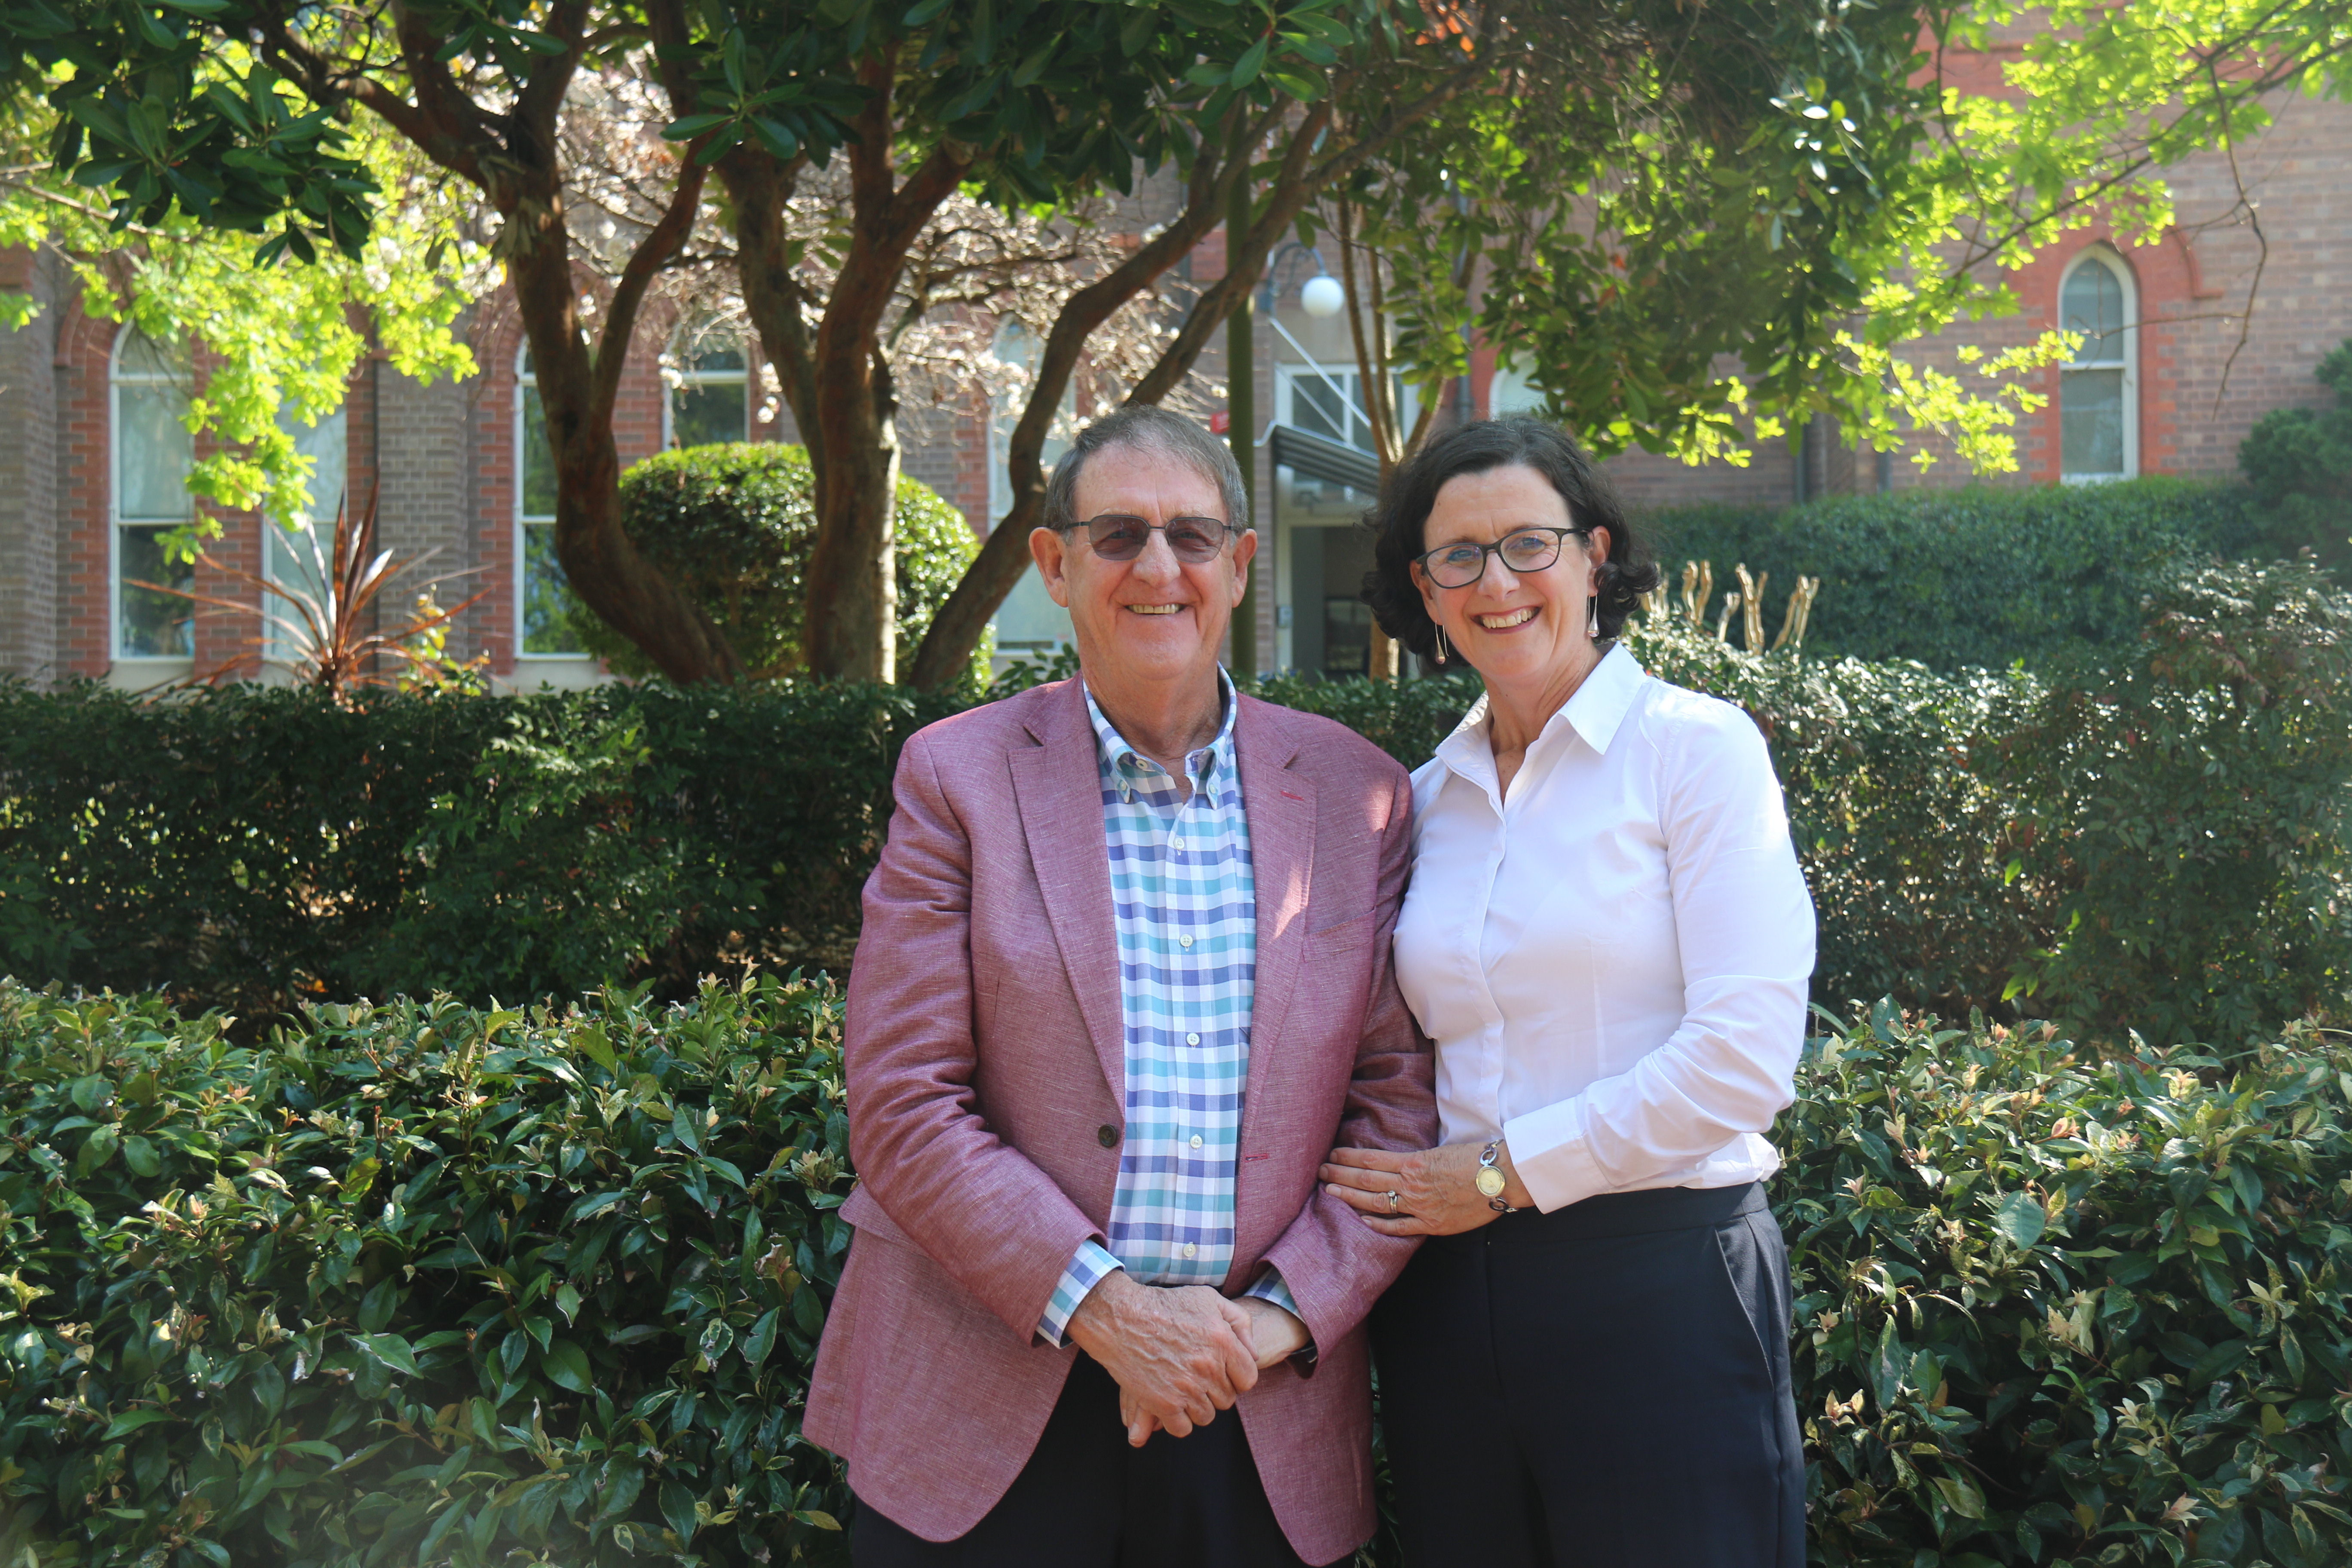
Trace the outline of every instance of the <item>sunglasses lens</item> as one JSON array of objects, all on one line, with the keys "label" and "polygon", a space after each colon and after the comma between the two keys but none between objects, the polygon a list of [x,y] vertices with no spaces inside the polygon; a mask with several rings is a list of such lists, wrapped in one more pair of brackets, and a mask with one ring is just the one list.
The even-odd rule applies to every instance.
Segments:
[{"label": "sunglasses lens", "polygon": [[1213,534],[1205,525],[1190,520],[1179,520],[1167,525],[1166,536],[1171,548],[1179,560],[1190,563],[1204,563],[1215,557],[1220,550],[1222,540]]},{"label": "sunglasses lens", "polygon": [[1141,518],[1104,516],[1092,520],[1088,525],[1091,545],[1095,553],[1102,559],[1117,562],[1131,560],[1141,554],[1150,531]]}]

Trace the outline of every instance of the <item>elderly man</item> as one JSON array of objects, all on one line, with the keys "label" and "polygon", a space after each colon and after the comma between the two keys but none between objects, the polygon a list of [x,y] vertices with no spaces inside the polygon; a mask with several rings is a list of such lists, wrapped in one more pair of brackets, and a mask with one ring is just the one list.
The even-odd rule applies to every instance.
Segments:
[{"label": "elderly man", "polygon": [[1176,415],[1144,406],[1088,427],[1055,468],[1031,548],[1050,594],[1073,614],[1082,675],[963,713],[915,735],[900,761],[888,844],[865,893],[865,926],[849,990],[845,1051],[853,1154],[863,1180],[842,1212],[858,1227],[813,1379],[804,1432],[845,1458],[859,1504],[851,1545],[859,1568],[922,1564],[1085,1568],[1328,1563],[1349,1553],[1373,1529],[1365,1313],[1406,1261],[1411,1244],[1377,1236],[1317,1186],[1318,1164],[1335,1143],[1418,1150],[1435,1140],[1431,1059],[1393,984],[1389,942],[1407,869],[1410,785],[1401,767],[1343,727],[1238,695],[1216,658],[1256,545],[1238,471],[1224,446]]}]

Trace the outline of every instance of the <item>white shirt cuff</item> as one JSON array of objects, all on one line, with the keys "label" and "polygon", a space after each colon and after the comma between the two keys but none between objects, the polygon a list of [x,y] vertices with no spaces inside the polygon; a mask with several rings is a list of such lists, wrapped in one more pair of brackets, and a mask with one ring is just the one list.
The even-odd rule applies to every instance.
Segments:
[{"label": "white shirt cuff", "polygon": [[1091,1237],[1079,1245],[1061,1277],[1037,1325],[1037,1334],[1050,1344],[1059,1348],[1064,1342],[1068,1321],[1091,1289],[1110,1273],[1124,1268],[1118,1259]]},{"label": "white shirt cuff", "polygon": [[1540,1211],[1549,1213],[1612,1189],[1613,1183],[1597,1162],[1586,1127],[1587,1107],[1581,1097],[1573,1097],[1506,1121],[1503,1131],[1512,1165]]}]

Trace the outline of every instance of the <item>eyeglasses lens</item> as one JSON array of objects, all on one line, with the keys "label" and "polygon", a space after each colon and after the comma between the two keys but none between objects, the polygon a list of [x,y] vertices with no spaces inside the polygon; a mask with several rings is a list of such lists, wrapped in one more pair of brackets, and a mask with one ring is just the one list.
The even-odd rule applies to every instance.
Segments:
[{"label": "eyeglasses lens", "polygon": [[1549,532],[1531,531],[1513,536],[1502,543],[1501,553],[1506,564],[1515,573],[1528,573],[1546,569],[1557,559],[1560,546],[1559,537]]}]

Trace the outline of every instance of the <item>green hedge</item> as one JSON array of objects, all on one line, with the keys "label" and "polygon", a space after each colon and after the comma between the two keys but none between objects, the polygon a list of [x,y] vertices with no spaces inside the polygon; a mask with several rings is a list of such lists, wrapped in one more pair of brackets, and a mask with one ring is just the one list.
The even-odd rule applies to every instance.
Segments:
[{"label": "green hedge", "polygon": [[891,768],[903,738],[952,705],[898,688],[790,686],[683,690],[660,685],[498,699],[368,691],[346,710],[310,691],[231,687],[153,704],[88,685],[47,693],[0,684],[0,970],[128,991],[163,987],[181,1000],[257,1016],[285,1014],[300,999],[453,991],[476,1000],[576,994],[619,976],[656,976],[682,994],[701,973],[805,960],[842,966],[854,936],[858,892],[887,819]]},{"label": "green hedge", "polygon": [[[834,1211],[848,1187],[835,991],[767,977],[667,1007],[610,993],[562,1011],[471,1012],[446,1002],[317,1008],[255,1050],[147,998],[64,999],[0,981],[0,1561],[39,1568],[374,1568],[410,1563],[735,1564],[839,1562],[845,1491],[835,1465],[798,1436],[809,1365],[848,1239]],[[2344,1478],[2352,1466],[2352,1056],[2336,1037],[2307,1032],[2224,1061],[2189,1049],[2079,1054],[2042,1028],[1942,1030],[1884,1005],[1808,1046],[1771,1193],[1793,1251],[1798,1410],[1806,1427],[1814,1560],[1829,1564],[2322,1567],[2352,1552]]]},{"label": "green hedge", "polygon": [[[708,692],[652,686],[512,699],[372,695],[349,711],[308,694],[239,689],[154,706],[100,691],[0,689],[0,972],[126,991],[164,986],[179,1000],[265,1019],[306,998],[452,992],[472,1001],[576,994],[611,979],[656,979],[667,996],[757,963],[843,967],[888,807],[888,773],[904,735],[955,705],[898,689],[784,685]],[[1746,707],[1771,740],[1822,924],[1815,996],[1832,1006],[1886,994],[1952,1016],[2029,1008],[2103,1038],[2137,1022],[2173,1037],[2239,1042],[2305,1013],[2342,1011],[2352,982],[2352,881],[2343,814],[2352,773],[2352,602],[2308,562],[2190,573],[2149,599],[2147,630],[2101,664],[1943,676],[1915,664],[1743,653],[1673,616],[1634,620],[1634,651],[1659,675]],[[1453,725],[1476,689],[1462,678],[1401,684],[1282,679],[1260,683],[1266,697],[1332,716],[1417,764]]]},{"label": "green hedge", "polygon": [[[695,598],[719,626],[752,678],[768,680],[801,668],[800,635],[805,603],[803,568],[815,539],[814,478],[804,446],[732,442],[658,453],[629,468],[620,481],[625,531],[645,554]],[[964,515],[920,480],[899,477],[893,512],[898,640],[901,659],[908,658],[977,552],[979,542]],[[575,597],[569,597],[565,613],[583,647],[625,676],[644,679],[658,672],[639,649]],[[984,645],[974,656],[972,680],[983,681],[991,652]]]},{"label": "green hedge", "polygon": [[2140,625],[2142,599],[2181,567],[2257,549],[2265,526],[2250,491],[2153,477],[2106,485],[1968,489],[1834,498],[1790,508],[1716,506],[1661,510],[1645,519],[1657,557],[1676,583],[1685,562],[1712,561],[1716,574],[1709,625],[1735,584],[1728,573],[1738,563],[1770,577],[1764,596],[1776,609],[1799,575],[1816,577],[1824,584],[1811,623],[1808,644],[1819,656],[1916,660],[1940,670],[2005,668],[2021,659],[2038,667],[2065,655],[2128,644]]}]

